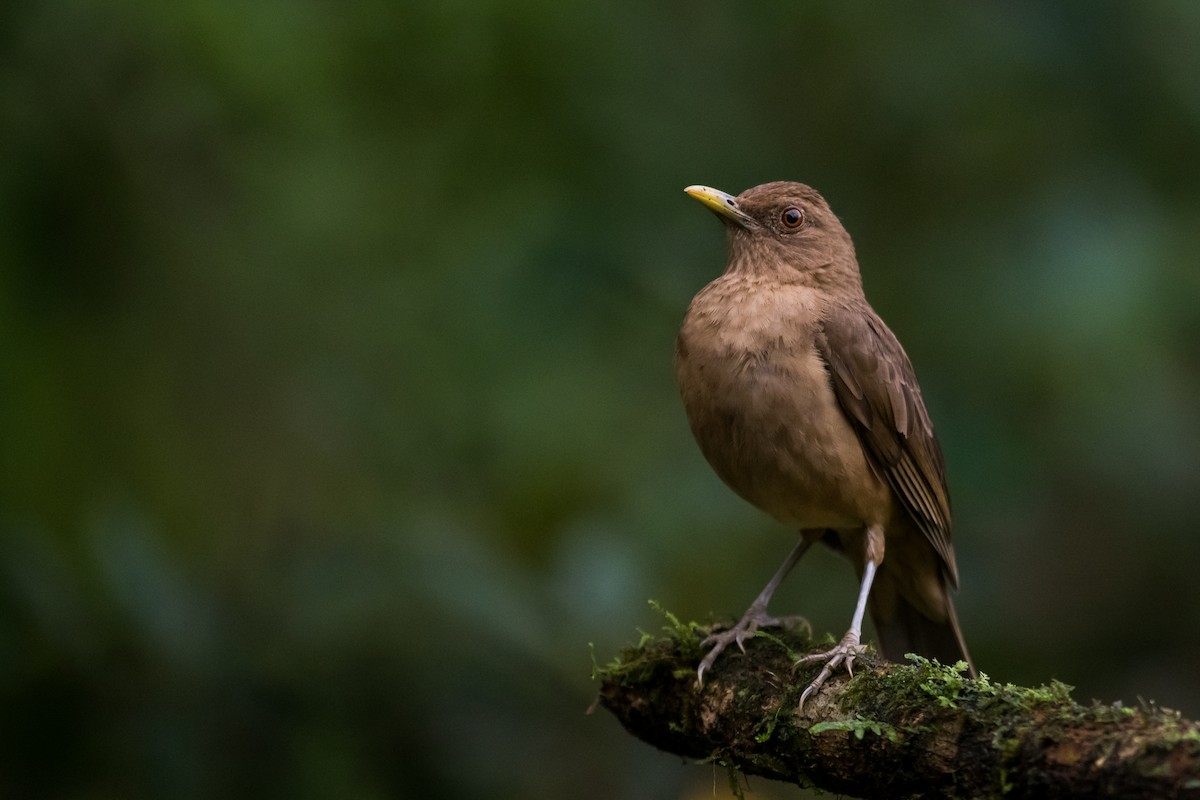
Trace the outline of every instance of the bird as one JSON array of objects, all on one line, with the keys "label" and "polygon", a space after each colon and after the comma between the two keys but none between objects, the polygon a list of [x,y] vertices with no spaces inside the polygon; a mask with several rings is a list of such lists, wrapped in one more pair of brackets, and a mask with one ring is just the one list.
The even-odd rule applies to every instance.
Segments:
[{"label": "bird", "polygon": [[811,545],[821,543],[849,558],[860,580],[851,626],[834,648],[799,659],[796,665],[822,663],[822,670],[802,693],[800,707],[841,667],[852,676],[855,658],[867,651],[862,642],[863,613],[870,611],[883,657],[898,662],[909,652],[949,664],[964,661],[972,678],[977,674],[965,643],[951,595],[959,583],[951,532],[951,510],[943,458],[912,365],[899,341],[866,300],[852,238],[819,192],[804,183],[781,181],[755,186],[736,196],[699,184],[684,190],[718,216],[726,232],[728,256],[726,271],[694,295],[684,317],[675,345],[675,375],[692,434],[712,469],[737,495],[800,534],[797,543],[735,626],[709,635],[702,643],[707,650],[697,669],[697,685],[731,643],[740,647],[761,628],[789,621],[767,613],[772,595]]}]

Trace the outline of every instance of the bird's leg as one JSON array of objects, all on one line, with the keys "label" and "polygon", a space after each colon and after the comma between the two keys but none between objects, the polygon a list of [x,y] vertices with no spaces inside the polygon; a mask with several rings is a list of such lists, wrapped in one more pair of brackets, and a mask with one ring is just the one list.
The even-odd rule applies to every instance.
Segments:
[{"label": "bird's leg", "polygon": [[807,626],[808,622],[801,617],[778,618],[767,615],[767,606],[775,591],[812,543],[808,538],[801,538],[773,576],[747,610],[738,623],[729,630],[711,634],[702,641],[701,647],[711,646],[711,649],[701,662],[697,671],[697,685],[703,686],[703,673],[711,667],[721,652],[731,643],[736,643],[741,651],[745,651],[744,640],[751,638],[760,627],[781,625],[784,621],[798,620]]},{"label": "bird's leg", "polygon": [[848,675],[852,677],[852,668],[855,658],[867,649],[860,643],[862,624],[871,587],[879,564],[883,556],[883,532],[881,527],[873,525],[867,528],[867,549],[865,565],[858,599],[850,628],[836,646],[828,651],[803,657],[795,662],[795,666],[824,660],[826,665],[801,695],[797,710],[802,710],[805,701],[819,689],[838,667],[844,665]]}]

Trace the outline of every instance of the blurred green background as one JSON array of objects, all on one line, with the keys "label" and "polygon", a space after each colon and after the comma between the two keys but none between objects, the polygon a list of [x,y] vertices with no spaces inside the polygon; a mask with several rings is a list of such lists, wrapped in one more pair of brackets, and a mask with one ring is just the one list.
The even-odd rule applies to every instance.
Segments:
[{"label": "blurred green background", "polygon": [[[720,485],[692,443],[672,379],[672,340],[689,298],[724,265],[721,226],[680,190],[697,181],[735,192],[766,180],[799,179],[820,188],[856,239],[869,297],[910,351],[946,453],[956,515],[961,618],[978,665],[999,681],[1073,683],[1081,700],[1151,699],[1200,717],[1200,46],[1200,4],[1189,2],[952,3],[498,2],[47,2],[7,2],[0,11],[0,676],[0,793],[7,797],[710,798],[727,780],[628,738],[607,714],[584,715],[595,694],[589,641],[601,662],[661,623],[648,598],[689,619],[740,614],[791,546],[792,537]],[[806,612],[819,630],[843,631],[857,590],[850,567],[828,553],[809,556],[776,598],[778,612]],[[799,790],[755,782],[759,797],[795,797]]]}]

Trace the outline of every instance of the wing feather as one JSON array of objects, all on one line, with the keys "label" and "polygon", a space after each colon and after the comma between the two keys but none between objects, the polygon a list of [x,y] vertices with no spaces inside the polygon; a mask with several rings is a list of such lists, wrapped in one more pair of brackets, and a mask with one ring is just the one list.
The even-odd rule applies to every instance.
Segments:
[{"label": "wing feather", "polygon": [[858,435],[865,452],[940,557],[951,585],[957,586],[957,573],[951,540],[951,513],[942,454],[926,411],[911,363],[897,339],[865,302],[833,308],[824,320],[818,346],[827,366],[837,400]]}]

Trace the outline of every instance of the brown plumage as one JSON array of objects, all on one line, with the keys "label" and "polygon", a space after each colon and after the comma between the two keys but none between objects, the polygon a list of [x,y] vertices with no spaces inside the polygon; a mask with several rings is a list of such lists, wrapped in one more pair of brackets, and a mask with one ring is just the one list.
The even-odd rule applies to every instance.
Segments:
[{"label": "brown plumage", "polygon": [[799,543],[735,628],[705,640],[711,648],[698,670],[698,680],[731,642],[739,645],[759,627],[780,622],[766,613],[770,596],[806,549],[819,540],[846,554],[863,580],[851,628],[835,649],[809,659],[826,665],[802,696],[807,699],[840,664],[849,670],[858,652],[863,608],[869,608],[885,657],[896,661],[909,651],[950,663],[968,657],[948,590],[958,584],[951,534],[951,515],[942,456],[911,365],[900,343],[867,303],[851,238],[821,196],[803,183],[777,182],[751,188],[735,198],[707,187],[691,186],[686,191],[718,214],[728,233],[729,257],[726,272],[699,292],[688,309],[677,342],[676,375],[691,427],[700,448],[718,475],[740,496],[801,533]]}]

